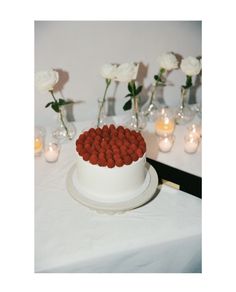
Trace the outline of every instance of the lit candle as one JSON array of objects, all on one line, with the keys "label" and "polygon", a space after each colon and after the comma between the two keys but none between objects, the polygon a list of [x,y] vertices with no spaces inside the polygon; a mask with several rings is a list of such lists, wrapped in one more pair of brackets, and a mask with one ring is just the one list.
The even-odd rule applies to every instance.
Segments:
[{"label": "lit candle", "polygon": [[48,162],[53,162],[57,161],[59,154],[59,148],[57,144],[53,143],[49,143],[47,147],[45,147],[45,149],[44,153],[45,157]]},{"label": "lit candle", "polygon": [[171,135],[174,132],[175,124],[173,116],[172,117],[171,112],[166,109],[162,109],[161,113],[157,119],[156,122],[155,126],[156,132],[158,135],[163,136]]},{"label": "lit candle", "polygon": [[185,144],[184,148],[187,153],[195,153],[198,147],[199,142],[199,138],[193,133],[188,133],[185,137]]},{"label": "lit candle", "polygon": [[159,149],[163,152],[169,152],[172,147],[173,143],[173,136],[168,136],[164,137],[159,137],[159,143],[158,141]]},{"label": "lit candle", "polygon": [[40,137],[36,137],[34,143],[34,149],[35,155],[40,155],[41,152],[43,147],[42,139]]},{"label": "lit candle", "polygon": [[191,125],[187,128],[189,132],[190,133],[196,136],[196,137],[200,139],[201,135],[201,129],[200,125],[194,124]]}]

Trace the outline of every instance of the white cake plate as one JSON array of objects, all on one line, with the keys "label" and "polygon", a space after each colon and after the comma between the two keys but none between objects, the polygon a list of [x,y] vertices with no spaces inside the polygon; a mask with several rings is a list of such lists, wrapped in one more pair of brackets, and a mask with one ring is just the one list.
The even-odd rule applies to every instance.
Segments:
[{"label": "white cake plate", "polygon": [[140,207],[148,202],[154,197],[157,192],[158,188],[158,176],[154,168],[148,163],[146,163],[146,168],[149,173],[150,177],[150,181],[146,189],[140,194],[133,198],[126,201],[111,203],[95,201],[87,197],[78,190],[76,178],[76,163],[71,167],[67,175],[66,183],[67,189],[72,198],[89,208],[95,210],[100,213],[106,213],[110,214],[121,213]]}]

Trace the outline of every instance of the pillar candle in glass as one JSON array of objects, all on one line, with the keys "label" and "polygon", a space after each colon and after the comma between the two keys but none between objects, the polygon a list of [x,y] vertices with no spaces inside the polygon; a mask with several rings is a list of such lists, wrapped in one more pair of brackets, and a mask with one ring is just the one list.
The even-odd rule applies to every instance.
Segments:
[{"label": "pillar candle in glass", "polygon": [[42,152],[43,148],[43,135],[42,131],[38,128],[35,128],[34,137],[34,150],[35,156],[40,156]]},{"label": "pillar candle in glass", "polygon": [[158,144],[160,151],[165,152],[169,152],[171,149],[173,145],[174,141],[174,136],[172,135],[168,135],[170,136],[159,136],[158,140]]},{"label": "pillar candle in glass", "polygon": [[49,142],[51,143],[47,143],[49,144],[45,146],[44,155],[47,162],[56,162],[58,158],[59,154],[59,146],[55,143]]},{"label": "pillar candle in glass", "polygon": [[174,131],[175,127],[175,122],[174,115],[171,109],[167,108],[162,108],[157,114],[157,119],[155,123],[155,129],[156,133],[160,136],[165,136],[172,135]]},{"label": "pillar candle in glass", "polygon": [[193,133],[189,132],[185,135],[184,142],[184,148],[185,152],[190,153],[195,153],[197,150],[199,143],[199,138]]},{"label": "pillar candle in glass", "polygon": [[197,124],[191,124],[187,129],[189,133],[191,133],[196,136],[196,137],[200,139],[201,137],[201,126]]}]

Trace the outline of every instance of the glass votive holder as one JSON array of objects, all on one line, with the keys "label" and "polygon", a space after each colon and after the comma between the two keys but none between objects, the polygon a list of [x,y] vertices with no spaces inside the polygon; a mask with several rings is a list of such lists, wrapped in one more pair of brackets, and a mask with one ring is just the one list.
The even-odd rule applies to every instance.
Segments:
[{"label": "glass votive holder", "polygon": [[42,152],[43,148],[43,135],[42,131],[38,128],[35,128],[34,139],[34,152],[35,156],[40,156]]},{"label": "glass votive holder", "polygon": [[171,149],[173,145],[174,141],[174,136],[172,135],[168,135],[170,136],[159,136],[158,139],[158,145],[161,152],[169,152]]},{"label": "glass votive holder", "polygon": [[201,138],[201,126],[198,124],[191,124],[191,125],[187,127],[187,130],[189,134],[190,134],[190,133],[194,135],[199,139]]},{"label": "glass votive holder", "polygon": [[195,134],[190,132],[186,134],[184,140],[184,148],[185,152],[190,153],[195,153],[197,150],[199,143],[199,137],[195,135],[197,134]]},{"label": "glass votive holder", "polygon": [[58,144],[51,142],[49,142],[45,147],[44,151],[44,155],[47,162],[56,162],[58,159],[60,149],[59,148]]},{"label": "glass votive holder", "polygon": [[155,124],[155,130],[158,136],[168,136],[173,134],[175,127],[175,117],[173,111],[169,108],[163,108],[157,112],[157,118]]}]

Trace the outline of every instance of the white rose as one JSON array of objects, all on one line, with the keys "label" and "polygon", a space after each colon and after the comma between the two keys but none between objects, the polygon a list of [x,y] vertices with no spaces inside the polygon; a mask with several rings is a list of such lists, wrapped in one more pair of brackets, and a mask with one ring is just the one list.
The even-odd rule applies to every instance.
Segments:
[{"label": "white rose", "polygon": [[122,82],[130,82],[131,80],[135,80],[137,76],[139,65],[139,64],[128,63],[124,63],[124,64],[119,65],[116,70],[116,76],[115,80]]},{"label": "white rose", "polygon": [[106,64],[102,66],[101,70],[101,74],[103,78],[108,79],[114,79],[115,77],[117,65],[107,64]]},{"label": "white rose", "polygon": [[158,57],[158,61],[160,65],[160,68],[162,68],[168,71],[178,68],[178,62],[176,56],[172,53],[168,53],[164,54]]},{"label": "white rose", "polygon": [[37,88],[41,91],[46,91],[53,90],[53,89],[55,85],[58,81],[59,79],[59,75],[57,71],[51,70],[47,70],[49,71],[41,71],[36,73],[35,84]]},{"label": "white rose", "polygon": [[180,69],[181,67],[181,69],[186,75],[191,76],[198,75],[201,70],[201,63],[197,58],[189,56],[181,61]]}]

